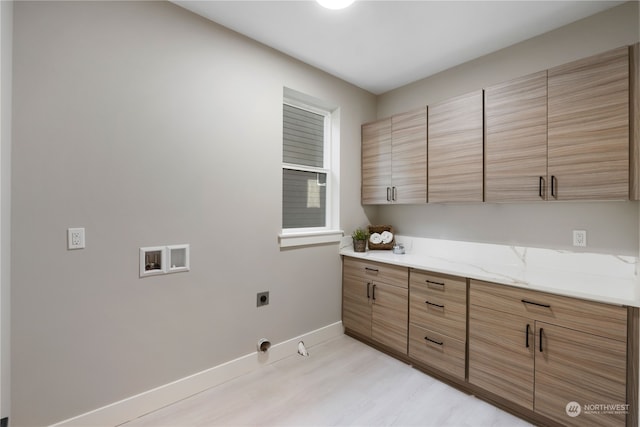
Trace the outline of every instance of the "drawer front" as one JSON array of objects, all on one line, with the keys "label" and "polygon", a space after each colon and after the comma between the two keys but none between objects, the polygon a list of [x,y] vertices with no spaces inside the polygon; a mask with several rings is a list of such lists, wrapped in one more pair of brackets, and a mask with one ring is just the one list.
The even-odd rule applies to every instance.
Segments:
[{"label": "drawer front", "polygon": [[354,277],[361,278],[375,282],[379,282],[408,289],[408,268],[382,263],[347,257],[344,257],[343,268],[344,275]]},{"label": "drawer front", "polygon": [[452,338],[415,325],[409,325],[409,357],[421,362],[426,365],[442,371],[460,379],[465,379],[465,343]]},{"label": "drawer front", "polygon": [[431,273],[419,270],[411,269],[410,274],[410,285],[412,288],[421,289],[425,294],[437,299],[440,301],[444,301],[461,306],[466,306],[466,279],[461,277]]},{"label": "drawer front", "polygon": [[577,299],[503,285],[479,281],[471,280],[470,289],[470,304],[488,308],[502,312],[523,316],[565,327],[620,341],[626,341],[627,329],[627,310],[623,307]]},{"label": "drawer front", "polygon": [[[455,299],[452,301],[444,295],[435,294],[425,286],[421,284],[416,285],[411,281],[409,316],[410,322],[418,326],[438,332],[461,341],[465,341],[466,333],[466,304]],[[466,299],[466,289],[465,291],[465,301]]]}]

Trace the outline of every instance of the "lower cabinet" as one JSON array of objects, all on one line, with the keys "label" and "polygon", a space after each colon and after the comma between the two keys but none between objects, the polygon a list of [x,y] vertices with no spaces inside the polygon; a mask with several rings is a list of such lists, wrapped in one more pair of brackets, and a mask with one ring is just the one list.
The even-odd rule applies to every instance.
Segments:
[{"label": "lower cabinet", "polygon": [[346,329],[385,346],[399,353],[407,355],[408,329],[408,269],[401,267],[349,258],[344,257],[343,270],[343,325]]},{"label": "lower cabinet", "polygon": [[471,280],[470,289],[469,330],[469,382],[505,399],[564,425],[587,426],[624,426],[628,409],[626,405],[626,333],[626,308],[584,301],[499,285],[495,285]]},{"label": "lower cabinet", "polygon": [[472,305],[469,314],[469,382],[527,409],[533,410],[534,374],[534,350],[533,321],[524,317],[503,313],[479,306]]},{"label": "lower cabinet", "polygon": [[409,339],[409,357],[461,380],[465,379],[466,353],[466,279],[453,276],[435,274],[414,269],[410,269]]},{"label": "lower cabinet", "polygon": [[[534,401],[535,411],[564,424],[580,426],[621,426],[625,425],[626,399],[626,343],[542,322],[536,322],[535,372],[535,396]],[[597,405],[593,414],[586,413],[571,417],[567,412],[567,407],[572,401],[585,405]],[[619,405],[617,409],[601,409],[599,405]]]},{"label": "lower cabinet", "polygon": [[569,426],[637,426],[638,348],[639,310],[480,281],[347,257],[343,259],[343,324],[347,332],[394,351],[395,356],[429,372],[439,373],[457,387],[485,398],[536,423],[547,424],[553,422]]}]

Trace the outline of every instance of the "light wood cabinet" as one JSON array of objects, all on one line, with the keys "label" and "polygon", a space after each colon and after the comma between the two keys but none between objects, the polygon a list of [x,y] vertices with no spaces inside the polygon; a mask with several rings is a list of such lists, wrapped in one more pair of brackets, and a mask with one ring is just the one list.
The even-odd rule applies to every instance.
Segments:
[{"label": "light wood cabinet", "polygon": [[483,202],[483,99],[482,90],[471,93],[432,105],[428,107],[428,198],[428,202]]},{"label": "light wood cabinet", "polygon": [[522,289],[472,280],[470,286],[469,331],[469,382],[505,399],[565,425],[625,425],[625,414],[590,413],[586,411],[575,418],[567,414],[567,405],[574,401],[581,405],[613,404],[626,405],[626,383],[627,379],[626,338],[627,310],[622,307],[585,301]]},{"label": "light wood cabinet", "polygon": [[548,152],[549,200],[629,200],[629,50],[627,46],[611,51],[557,67],[548,70]]},{"label": "light wood cabinet", "polygon": [[426,107],[415,110],[367,124],[362,126],[362,204],[384,204],[389,203],[412,204],[425,203],[427,199],[427,134],[427,122]]},{"label": "light wood cabinet", "polygon": [[362,204],[382,204],[390,201],[391,171],[391,118],[386,118],[362,126],[362,154],[361,171],[362,175],[361,180],[362,189],[361,190]]},{"label": "light wood cabinet", "polygon": [[409,282],[410,292],[409,319],[409,357],[429,366],[462,380],[465,378],[466,355],[466,334],[467,290],[466,279],[458,277],[438,274],[411,269]]},{"label": "light wood cabinet", "polygon": [[485,202],[535,201],[544,201],[546,197],[547,167],[547,72],[543,71],[486,88],[484,93],[485,99]]},{"label": "light wood cabinet", "polygon": [[[534,340],[533,319],[510,314],[471,304],[469,315],[469,382],[527,409],[533,410],[534,360]],[[473,294],[470,301],[473,304]]]},{"label": "light wood cabinet", "polygon": [[392,196],[392,201],[396,203],[418,204],[427,202],[427,116],[426,107],[408,112],[392,116]]},{"label": "light wood cabinet", "polygon": [[372,340],[401,354],[407,355],[408,331],[408,269],[383,263],[369,262],[344,256],[343,265],[343,294],[342,317],[345,329],[363,337]]},{"label": "light wood cabinet", "polygon": [[524,202],[566,200],[640,200],[640,44],[623,47],[499,84],[416,110],[366,124],[362,128],[362,204],[445,202]]},{"label": "light wood cabinet", "polygon": [[[584,405],[616,405],[624,406],[626,401],[626,342],[619,341],[543,322],[536,321],[535,372],[535,411],[565,425],[586,426],[624,426],[626,409],[607,412],[603,409],[598,409],[589,414]],[[583,405],[583,413],[573,418],[567,416],[566,407],[569,402],[576,402]]]},{"label": "light wood cabinet", "polygon": [[630,144],[630,200],[640,200],[640,43],[637,43],[630,47],[630,62],[631,66],[630,81],[631,100],[630,105],[630,135],[631,139]]}]

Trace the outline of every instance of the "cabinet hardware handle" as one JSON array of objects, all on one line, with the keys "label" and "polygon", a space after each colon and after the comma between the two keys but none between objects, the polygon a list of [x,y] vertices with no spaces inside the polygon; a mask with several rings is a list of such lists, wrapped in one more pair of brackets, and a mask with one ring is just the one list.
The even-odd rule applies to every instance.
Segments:
[{"label": "cabinet hardware handle", "polygon": [[445,307],[444,305],[440,305],[438,304],[432,303],[429,301],[425,301],[426,304],[440,308],[444,308]]},{"label": "cabinet hardware handle", "polygon": [[429,280],[425,280],[425,281],[427,284],[431,284],[440,286],[444,287],[445,285],[445,283],[437,282]]},{"label": "cabinet hardware handle", "polygon": [[540,328],[539,335],[539,351],[542,352],[543,352],[543,345],[542,341],[543,335],[543,328]]},{"label": "cabinet hardware handle", "polygon": [[425,340],[436,344],[442,346],[443,344],[443,342],[441,342],[428,338],[430,337],[425,336],[424,338]]},{"label": "cabinet hardware handle", "polygon": [[392,189],[392,201],[396,201],[397,197],[397,187],[393,186]]},{"label": "cabinet hardware handle", "polygon": [[365,267],[365,270],[377,273],[380,271],[378,269],[369,267]]},{"label": "cabinet hardware handle", "polygon": [[557,198],[556,191],[555,193],[555,188],[557,180],[554,174],[551,177],[551,196],[555,198]]},{"label": "cabinet hardware handle", "polygon": [[370,299],[370,288],[371,282],[367,282],[367,298]]},{"label": "cabinet hardware handle", "polygon": [[529,336],[530,326],[528,323],[526,326],[526,348],[529,348]]},{"label": "cabinet hardware handle", "polygon": [[378,285],[373,284],[372,291],[372,298],[375,302],[376,299],[375,294],[376,286]]},{"label": "cabinet hardware handle", "polygon": [[386,197],[389,202],[391,201],[391,188],[389,187],[386,188],[387,192],[387,197]]},{"label": "cabinet hardware handle", "polygon": [[529,304],[538,306],[548,308],[552,307],[551,306],[547,304],[538,303],[530,301],[523,299],[521,301],[526,304]]},{"label": "cabinet hardware handle", "polygon": [[544,178],[541,175],[539,178],[539,197],[544,198],[543,193]]}]

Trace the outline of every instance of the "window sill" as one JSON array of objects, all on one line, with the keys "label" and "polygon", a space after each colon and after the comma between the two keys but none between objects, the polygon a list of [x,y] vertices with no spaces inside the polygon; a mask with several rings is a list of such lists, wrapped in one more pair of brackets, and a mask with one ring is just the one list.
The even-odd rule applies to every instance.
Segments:
[{"label": "window sill", "polygon": [[324,230],[322,231],[310,231],[283,233],[278,236],[279,238],[280,247],[284,248],[304,246],[321,244],[336,243],[340,242],[344,233],[342,230]]}]

